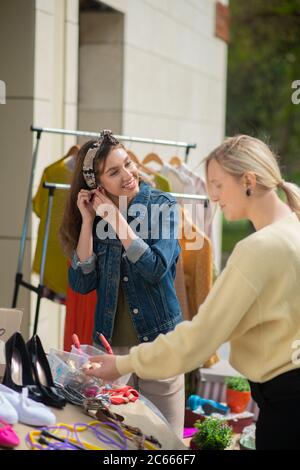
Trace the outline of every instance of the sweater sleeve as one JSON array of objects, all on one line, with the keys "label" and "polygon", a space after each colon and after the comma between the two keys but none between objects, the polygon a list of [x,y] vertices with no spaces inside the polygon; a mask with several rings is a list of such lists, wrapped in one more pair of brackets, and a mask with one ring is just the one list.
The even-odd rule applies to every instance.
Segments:
[{"label": "sweater sleeve", "polygon": [[163,335],[159,335],[153,343],[144,344],[131,348],[128,355],[116,357],[116,365],[120,374],[124,375],[130,372],[134,372],[140,377],[146,379],[163,379],[187,372],[201,366],[224,342],[234,338],[236,328],[248,310],[257,300],[258,294],[254,287],[242,273],[235,264],[229,263],[218,278],[204,303],[200,307],[198,312],[192,321],[185,321],[176,326],[175,330]]}]

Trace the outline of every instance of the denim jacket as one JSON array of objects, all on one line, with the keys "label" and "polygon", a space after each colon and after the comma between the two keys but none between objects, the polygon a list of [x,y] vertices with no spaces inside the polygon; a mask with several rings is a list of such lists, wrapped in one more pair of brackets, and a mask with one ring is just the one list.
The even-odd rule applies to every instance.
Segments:
[{"label": "denim jacket", "polygon": [[174,328],[182,319],[182,314],[175,290],[174,281],[176,270],[176,264],[180,251],[180,246],[178,240],[178,209],[176,201],[172,196],[152,188],[147,183],[141,183],[139,191],[132,201],[127,211],[127,221],[138,236],[131,244],[126,252],[117,236],[112,230],[114,237],[104,238],[103,227],[112,228],[102,218],[96,217],[93,228],[93,255],[87,260],[80,262],[75,251],[69,271],[69,283],[74,291],[85,294],[97,288],[97,300],[94,329],[93,335],[95,342],[99,344],[96,332],[101,332],[110,342],[112,338],[120,281],[128,303],[132,321],[140,342],[146,342],[154,340],[160,333],[166,333]]}]

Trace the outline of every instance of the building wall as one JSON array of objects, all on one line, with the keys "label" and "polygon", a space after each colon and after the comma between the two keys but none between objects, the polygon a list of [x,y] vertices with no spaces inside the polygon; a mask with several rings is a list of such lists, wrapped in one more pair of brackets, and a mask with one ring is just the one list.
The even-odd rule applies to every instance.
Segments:
[{"label": "building wall", "polygon": [[113,129],[116,134],[122,133],[123,109],[123,79],[124,29],[124,15],[118,12],[81,11],[80,16],[79,61],[78,119],[79,129],[93,131],[98,131],[104,128]]},{"label": "building wall", "polygon": [[[0,54],[1,58],[0,79],[5,81],[7,90],[6,104],[0,106],[1,170],[0,175],[0,210],[2,222],[0,226],[0,255],[1,259],[0,278],[0,297],[1,307],[11,306],[21,233],[30,174],[34,141],[29,127],[34,124],[39,126],[77,128],[78,24],[78,0],[1,0],[0,5]],[[40,314],[39,333],[46,348],[61,345],[64,312],[63,308],[42,298]],[[75,140],[73,137],[52,136],[46,135],[42,136],[31,196],[35,193],[44,167],[61,157]],[[35,248],[38,224],[37,218],[32,214],[29,224],[23,268],[24,279],[37,285],[39,279],[31,274],[31,266]],[[21,287],[17,305],[24,310],[22,332],[26,338],[31,334],[34,316],[36,295]]]},{"label": "building wall", "polygon": [[[0,79],[6,83],[6,104],[0,105],[0,138],[1,142],[0,159],[1,164],[0,179],[0,212],[1,216],[0,231],[0,301],[1,307],[10,307],[12,301],[14,282],[17,265],[17,257],[25,207],[26,192],[30,173],[30,166],[32,151],[32,138],[29,128],[32,123],[33,107],[33,77],[32,72],[34,68],[35,10],[34,1],[19,2],[18,0],[2,0],[0,4]],[[30,305],[29,294],[21,288],[18,305],[24,310],[22,326],[22,331],[26,331],[29,319]],[[26,254],[24,264],[24,272],[28,277],[30,270],[30,237],[26,242]]]},{"label": "building wall", "polygon": [[[227,47],[225,43],[214,37],[215,13],[215,2],[211,0],[192,1],[170,0],[133,0],[128,3],[129,12],[126,16],[125,30],[124,111],[124,132],[141,134],[146,132],[151,137],[158,137],[197,143],[197,149],[191,151],[189,162],[191,166],[196,165],[224,136],[226,70],[226,55]],[[169,151],[165,150],[168,157]]]}]

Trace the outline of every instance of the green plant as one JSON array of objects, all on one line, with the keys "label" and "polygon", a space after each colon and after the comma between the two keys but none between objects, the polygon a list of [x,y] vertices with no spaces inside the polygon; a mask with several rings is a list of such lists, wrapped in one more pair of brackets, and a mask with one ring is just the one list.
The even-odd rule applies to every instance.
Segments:
[{"label": "green plant", "polygon": [[228,377],[226,378],[225,379],[225,383],[227,387],[228,388],[233,390],[242,391],[240,392],[250,391],[250,387],[249,383],[247,379],[242,377]]},{"label": "green plant", "polygon": [[203,421],[197,420],[194,425],[198,429],[197,433],[193,436],[192,440],[195,445],[199,448],[203,450],[222,450],[229,446],[232,440],[233,431],[231,427],[223,420],[209,417]]}]

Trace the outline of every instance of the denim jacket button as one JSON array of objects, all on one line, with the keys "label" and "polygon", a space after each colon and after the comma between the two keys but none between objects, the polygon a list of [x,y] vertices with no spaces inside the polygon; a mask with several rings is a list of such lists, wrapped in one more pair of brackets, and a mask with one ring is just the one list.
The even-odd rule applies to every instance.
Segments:
[{"label": "denim jacket button", "polygon": [[134,310],[133,308],[133,313],[136,314],[140,313],[139,312],[139,311],[136,307]]},{"label": "denim jacket button", "polygon": [[123,279],[124,282],[127,282],[128,281],[128,277],[126,276],[124,276]]},{"label": "denim jacket button", "polygon": [[144,342],[148,341],[149,338],[146,336],[144,338],[143,336],[143,341],[146,341]]}]

